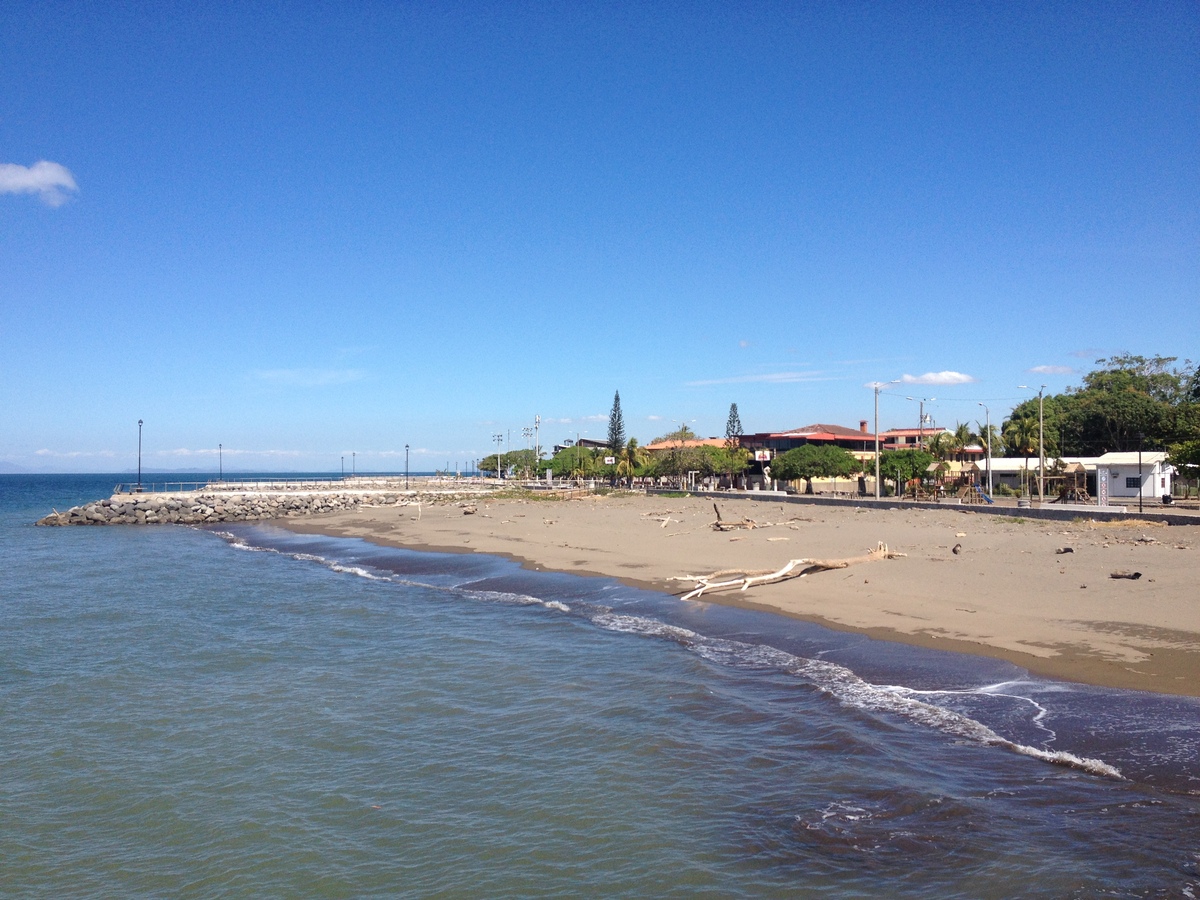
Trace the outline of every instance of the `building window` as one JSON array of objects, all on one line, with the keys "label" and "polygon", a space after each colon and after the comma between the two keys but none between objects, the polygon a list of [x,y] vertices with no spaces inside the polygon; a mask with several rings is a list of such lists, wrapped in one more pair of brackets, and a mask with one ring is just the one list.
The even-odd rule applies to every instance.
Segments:
[{"label": "building window", "polygon": [[1128,489],[1138,489],[1140,486],[1140,479],[1137,477],[1126,477],[1125,482],[1125,487]]}]

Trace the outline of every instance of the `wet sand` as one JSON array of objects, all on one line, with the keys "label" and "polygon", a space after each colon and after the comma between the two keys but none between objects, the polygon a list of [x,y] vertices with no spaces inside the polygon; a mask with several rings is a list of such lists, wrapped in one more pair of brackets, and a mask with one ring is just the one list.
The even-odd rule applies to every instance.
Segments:
[{"label": "wet sand", "polygon": [[[601,575],[675,594],[685,594],[694,583],[670,580],[677,575],[703,575],[726,568],[777,569],[792,558],[855,558],[882,542],[906,557],[867,562],[738,592],[706,593],[702,601],[763,609],[882,639],[1009,660],[1038,675],[1103,686],[1200,696],[1200,526],[1164,526],[1149,522],[1107,523],[1019,520],[953,510],[894,510],[723,499],[718,502],[724,522],[751,519],[760,527],[721,532],[711,527],[716,518],[712,499],[614,495],[573,500],[478,500],[471,515],[462,502],[371,508],[302,519],[277,520],[277,524],[299,532],[358,537],[377,543],[423,550],[503,554],[532,568]],[[1110,578],[1117,571],[1143,573],[1138,580]]]}]

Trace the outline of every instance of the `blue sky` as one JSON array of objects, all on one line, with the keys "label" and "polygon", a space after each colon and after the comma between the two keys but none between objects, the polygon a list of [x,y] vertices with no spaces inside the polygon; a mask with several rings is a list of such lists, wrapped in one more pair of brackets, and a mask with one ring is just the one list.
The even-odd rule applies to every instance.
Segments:
[{"label": "blue sky", "polygon": [[144,419],[144,466],[214,468],[219,443],[228,469],[337,470],[343,455],[361,470],[401,470],[407,442],[415,469],[462,465],[493,450],[492,433],[519,433],[540,414],[544,445],[580,434],[603,437],[614,390],[620,390],[628,433],[645,441],[685,421],[701,434],[722,434],[731,401],[749,432],[873,418],[872,382],[909,379],[882,394],[880,427],[915,425],[921,396],[939,425],[981,419],[983,400],[996,420],[1044,382],[1051,393],[1077,383],[1097,358],[1120,352],[1200,358],[1200,7],[1193,2],[1136,3],[382,4],[7,4],[0,35],[0,415],[0,465],[58,471],[122,471],[136,465],[137,419]]}]

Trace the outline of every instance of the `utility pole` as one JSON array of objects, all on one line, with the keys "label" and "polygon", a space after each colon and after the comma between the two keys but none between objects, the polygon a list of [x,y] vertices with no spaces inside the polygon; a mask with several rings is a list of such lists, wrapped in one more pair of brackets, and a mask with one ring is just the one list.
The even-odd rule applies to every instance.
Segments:
[{"label": "utility pole", "polygon": [[138,444],[138,476],[137,480],[138,492],[141,492],[141,477],[142,437],[143,419],[139,419],[138,422],[139,431]]},{"label": "utility pole", "polygon": [[409,488],[409,444],[406,443],[405,448],[406,457],[405,470],[405,486],[406,492]]},{"label": "utility pole", "polygon": [[223,482],[223,444],[219,443],[219,480]]},{"label": "utility pole", "polygon": [[500,479],[501,464],[500,457],[500,446],[504,439],[503,433],[493,433],[493,439],[497,447],[496,456],[497,464],[496,471],[497,479]]},{"label": "utility pole", "polygon": [[929,402],[935,402],[937,398],[920,398],[906,397],[907,400],[919,402],[919,416],[918,439],[917,450],[923,450],[923,427],[925,422],[924,403]]}]

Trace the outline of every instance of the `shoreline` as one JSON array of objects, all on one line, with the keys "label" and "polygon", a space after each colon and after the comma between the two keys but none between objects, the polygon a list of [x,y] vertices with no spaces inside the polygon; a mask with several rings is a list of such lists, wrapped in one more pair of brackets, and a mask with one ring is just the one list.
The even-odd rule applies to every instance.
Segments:
[{"label": "shoreline", "polygon": [[[707,593],[698,601],[769,612],[876,639],[1007,661],[1042,677],[1113,688],[1200,697],[1200,602],[1193,598],[1200,579],[1200,526],[1159,526],[1151,522],[1036,522],[967,515],[960,510],[911,510],[786,506],[731,498],[718,503],[725,523],[753,519],[757,527],[721,533],[710,526],[715,519],[712,498],[613,495],[579,500],[486,499],[410,507],[369,507],[311,517],[278,519],[270,523],[295,532],[354,538],[418,551],[491,554],[510,558],[530,569],[609,577],[629,585],[680,596],[693,586],[671,577],[737,567],[772,570],[794,557],[852,557],[882,541],[905,558],[870,562],[737,592]],[[1109,578],[1114,571],[1141,571],[1138,580]]]}]

